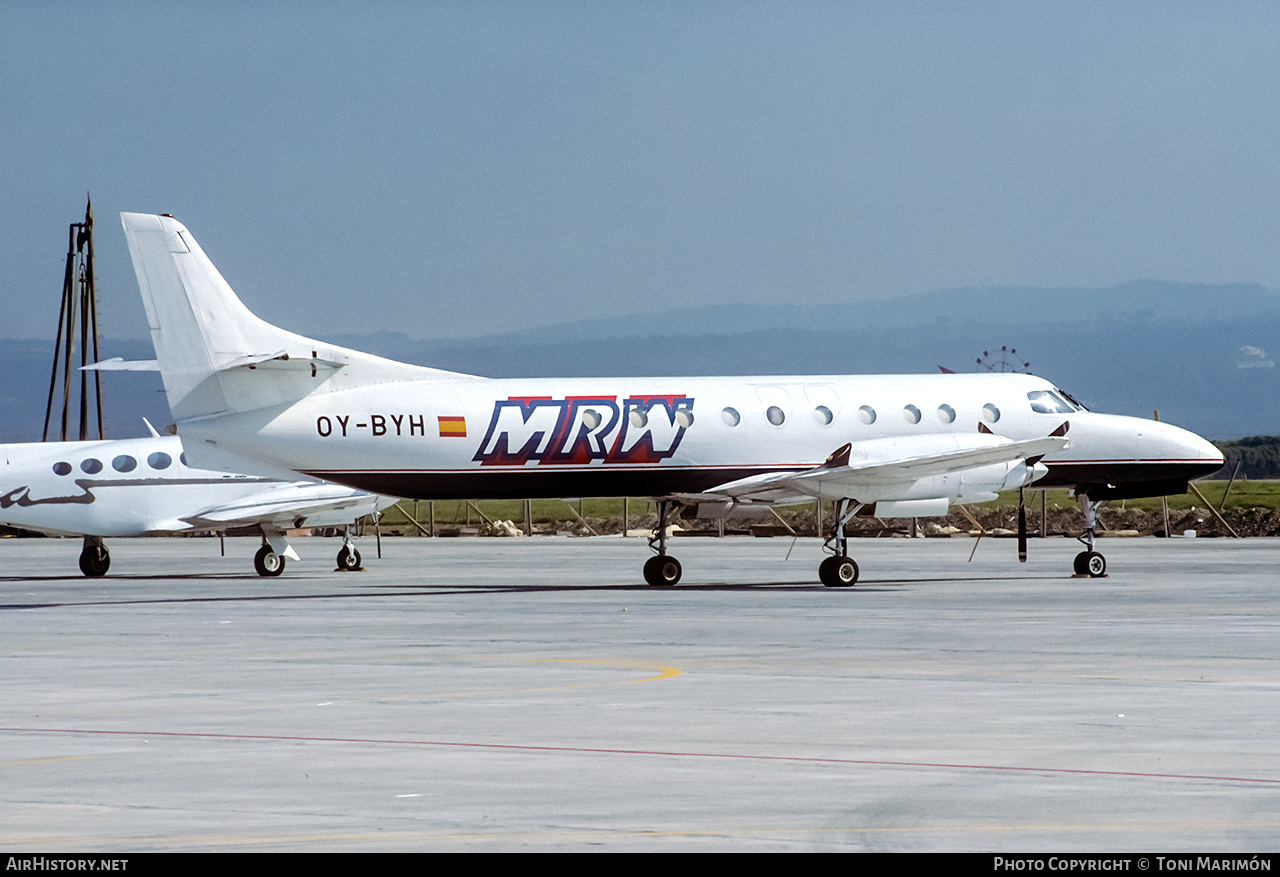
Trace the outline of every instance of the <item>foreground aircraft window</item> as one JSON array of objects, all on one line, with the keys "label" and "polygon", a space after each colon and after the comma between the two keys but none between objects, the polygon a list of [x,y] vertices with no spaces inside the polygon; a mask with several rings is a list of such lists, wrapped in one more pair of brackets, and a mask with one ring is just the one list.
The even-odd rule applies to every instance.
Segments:
[{"label": "foreground aircraft window", "polygon": [[113,468],[117,471],[123,473],[129,472],[135,469],[137,464],[135,459],[131,456],[127,455],[121,455],[114,458],[112,463]]},{"label": "foreground aircraft window", "polygon": [[830,425],[833,419],[833,415],[830,409],[824,405],[819,405],[814,410],[814,416],[816,421],[822,426]]},{"label": "foreground aircraft window", "polygon": [[602,421],[601,415],[596,411],[592,409],[586,409],[583,414],[583,422],[590,430],[594,430],[598,428]]},{"label": "foreground aircraft window", "polygon": [[59,461],[54,464],[52,468],[53,472],[58,475],[63,476],[70,474],[72,470],[72,466],[68,462]]},{"label": "foreground aircraft window", "polygon": [[875,423],[877,416],[876,411],[870,405],[862,405],[859,409],[859,417],[864,423],[869,425]]},{"label": "foreground aircraft window", "polygon": [[740,422],[740,416],[737,410],[731,407],[727,407],[722,410],[722,419],[729,427],[737,426]]},{"label": "foreground aircraft window", "polygon": [[1073,409],[1066,401],[1050,391],[1039,390],[1026,393],[1033,412],[1047,414],[1072,413]]},{"label": "foreground aircraft window", "polygon": [[911,424],[919,424],[921,417],[921,412],[916,406],[909,404],[903,408],[903,414],[906,421]]},{"label": "foreground aircraft window", "polygon": [[953,407],[944,403],[938,407],[938,415],[939,419],[942,423],[947,424],[954,422],[956,417],[956,413]]},{"label": "foreground aircraft window", "polygon": [[640,428],[646,427],[648,418],[646,413],[639,409],[633,409],[629,415],[629,421],[633,427]]},{"label": "foreground aircraft window", "polygon": [[785,415],[782,409],[777,406],[770,406],[767,410],[766,415],[770,423],[776,426],[781,425],[785,420]]},{"label": "foreground aircraft window", "polygon": [[1072,405],[1075,410],[1082,411],[1088,411],[1089,409],[1068,393],[1055,386],[1054,388],[1054,392],[1059,395]]},{"label": "foreground aircraft window", "polygon": [[679,426],[687,429],[692,426],[694,419],[692,412],[685,409],[677,409],[675,416],[675,421]]},{"label": "foreground aircraft window", "polygon": [[96,474],[102,470],[103,466],[101,462],[95,458],[88,458],[81,462],[81,470],[87,474]]},{"label": "foreground aircraft window", "polygon": [[168,454],[161,452],[154,452],[147,459],[148,464],[152,469],[162,470],[167,468],[171,465],[172,459]]},{"label": "foreground aircraft window", "polygon": [[182,466],[186,466],[187,462],[185,456],[185,451],[179,455],[179,461]]},{"label": "foreground aircraft window", "polygon": [[1000,420],[1001,413],[996,405],[988,403],[983,406],[982,416],[984,420],[990,423],[994,423]]}]

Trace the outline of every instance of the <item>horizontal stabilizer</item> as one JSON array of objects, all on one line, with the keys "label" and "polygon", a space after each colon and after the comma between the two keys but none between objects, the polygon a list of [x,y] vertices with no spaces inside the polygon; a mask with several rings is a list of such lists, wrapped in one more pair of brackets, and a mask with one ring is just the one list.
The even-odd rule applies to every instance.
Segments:
[{"label": "horizontal stabilizer", "polygon": [[109,359],[83,366],[79,370],[86,371],[159,371],[159,365],[157,360],[128,361],[120,357],[114,357]]}]

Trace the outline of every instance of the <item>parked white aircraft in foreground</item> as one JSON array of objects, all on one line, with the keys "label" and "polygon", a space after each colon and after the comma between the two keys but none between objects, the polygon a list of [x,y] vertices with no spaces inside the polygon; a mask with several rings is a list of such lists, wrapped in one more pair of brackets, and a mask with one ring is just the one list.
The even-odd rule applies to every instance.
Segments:
[{"label": "parked white aircraft in foreground", "polygon": [[168,215],[122,214],[171,410],[194,463],[242,468],[244,457],[366,490],[421,499],[646,495],[658,500],[659,517],[644,578],[653,585],[674,585],[681,577],[680,563],[666,552],[666,530],[673,513],[686,505],[726,512],[734,507],[825,498],[836,501],[832,532],[818,577],[825,585],[852,585],[859,571],[848,555],[844,525],[855,513],[894,517],[942,515],[953,502],[980,502],[1013,487],[1074,487],[1086,514],[1085,550],[1076,558],[1076,573],[1103,575],[1106,561],[1093,548],[1094,510],[1102,499],[1183,492],[1188,479],[1210,473],[1224,462],[1216,448],[1192,433],[1162,423],[1087,412],[1042,378],[1015,374],[887,376],[588,378],[485,379],[405,364],[303,338],[259,320],[242,304],[185,227]]},{"label": "parked white aircraft in foreground", "polygon": [[394,500],[338,485],[276,479],[188,468],[179,436],[155,436],[147,439],[7,444],[0,448],[0,523],[48,534],[85,536],[79,564],[86,577],[105,575],[111,560],[103,538],[223,530],[256,524],[263,534],[263,545],[254,559],[259,575],[272,576],[282,573],[286,557],[299,559],[284,532],[289,528],[343,526],[345,536],[337,560],[339,568],[358,569],[361,563],[348,525]]}]

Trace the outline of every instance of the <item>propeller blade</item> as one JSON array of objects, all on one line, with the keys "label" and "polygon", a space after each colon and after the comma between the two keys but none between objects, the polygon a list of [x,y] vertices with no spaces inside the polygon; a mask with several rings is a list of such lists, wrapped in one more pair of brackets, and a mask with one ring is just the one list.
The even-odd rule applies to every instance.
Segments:
[{"label": "propeller blade", "polygon": [[1019,488],[1018,525],[1018,553],[1019,561],[1023,563],[1027,562],[1027,530],[1025,509],[1023,499],[1023,490]]}]

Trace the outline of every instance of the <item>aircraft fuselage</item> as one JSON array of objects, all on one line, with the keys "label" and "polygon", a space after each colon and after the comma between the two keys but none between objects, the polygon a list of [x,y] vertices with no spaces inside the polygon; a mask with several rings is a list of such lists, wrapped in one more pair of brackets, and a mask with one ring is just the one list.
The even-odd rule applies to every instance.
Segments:
[{"label": "aircraft fuselage", "polygon": [[[1043,378],[1012,374],[869,376],[406,380],[341,389],[341,374],[295,404],[189,421],[180,427],[191,449],[203,442],[360,489],[422,499],[693,494],[753,475],[813,468],[844,443],[859,447],[945,443],[948,436],[975,433],[979,424],[1014,440],[1043,437],[1068,421],[1071,447],[1043,461],[1047,470],[1034,486],[1144,491],[1156,484],[1163,490],[1221,467],[1217,448],[1190,432],[1155,421],[1089,412],[1070,404]],[[854,498],[869,501],[906,497],[884,495]]]}]

